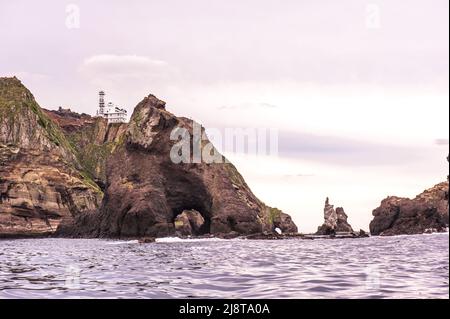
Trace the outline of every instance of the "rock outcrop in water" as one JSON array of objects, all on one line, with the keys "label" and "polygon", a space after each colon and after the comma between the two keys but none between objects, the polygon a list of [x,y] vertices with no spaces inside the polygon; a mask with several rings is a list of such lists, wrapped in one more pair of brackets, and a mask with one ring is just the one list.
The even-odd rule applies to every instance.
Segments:
[{"label": "rock outcrop in water", "polygon": [[36,102],[33,96],[21,83],[17,78],[0,78],[0,237],[35,236],[53,233],[63,219],[71,219],[78,214],[95,211],[99,206],[102,196],[101,191],[84,169],[76,155],[74,145],[70,143],[62,131],[43,111]]},{"label": "rock outcrop in water", "polygon": [[203,217],[198,211],[194,210],[184,210],[182,213],[175,217],[174,223],[175,231],[177,235],[186,236],[193,236],[191,235],[197,236],[202,234],[206,232],[205,226],[207,226]]},{"label": "rock outcrop in water", "polygon": [[338,207],[334,210],[334,206],[329,203],[329,200],[327,196],[325,203],[324,212],[324,222],[318,229],[315,235],[333,235],[339,232],[348,233],[352,233],[354,232],[351,226],[347,221],[348,217],[342,207]]},{"label": "rock outcrop in water", "polygon": [[375,209],[372,213],[374,217],[370,224],[370,231],[372,235],[389,235],[412,234],[420,234],[426,232],[439,232],[446,231],[449,223],[448,182],[444,182],[424,191],[413,199],[391,196],[384,199],[379,207]]},{"label": "rock outcrop in water", "polygon": [[[268,207],[256,198],[234,166],[230,162],[210,163],[174,163],[170,158],[171,149],[177,141],[170,138],[171,132],[178,127],[193,135],[193,121],[175,116],[165,109],[165,103],[151,94],[136,106],[122,142],[107,160],[105,199],[99,212],[95,216],[88,214],[78,219],[75,225],[64,227],[73,235],[101,237],[139,237],[144,236],[157,237],[173,235],[182,229],[183,235],[191,233],[195,235],[210,234],[217,235],[231,233],[245,234],[270,232],[279,227],[283,232],[297,232],[297,228],[289,216],[276,209]],[[192,225],[192,220],[186,212],[194,210],[200,214],[204,222],[197,230]],[[210,144],[206,138],[200,143],[204,147]]]},{"label": "rock outcrop in water", "polygon": [[[0,237],[32,236],[56,233],[61,236],[118,237],[154,237],[174,235],[178,232],[182,235],[225,234],[245,234],[271,232],[278,228],[285,233],[297,232],[297,228],[288,215],[275,208],[270,208],[254,196],[242,177],[231,163],[189,163],[175,164],[170,159],[170,149],[177,141],[170,140],[170,132],[176,127],[184,128],[192,134],[193,122],[185,118],[176,117],[165,109],[165,103],[150,94],[136,108],[129,124],[107,124],[106,120],[72,112],[68,109],[49,111],[40,108],[29,91],[15,78],[0,78]],[[207,138],[202,145],[209,145]]]}]

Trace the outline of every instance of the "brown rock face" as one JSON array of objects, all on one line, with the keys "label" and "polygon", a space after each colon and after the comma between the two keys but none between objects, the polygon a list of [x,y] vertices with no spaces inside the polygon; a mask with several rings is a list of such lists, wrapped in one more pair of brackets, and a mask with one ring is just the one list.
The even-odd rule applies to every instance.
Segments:
[{"label": "brown rock face", "polygon": [[[72,112],[68,109],[49,111],[40,108],[29,91],[15,78],[0,78],[0,237],[29,236],[55,234],[59,236],[143,237],[148,238],[172,235],[176,233],[198,235],[207,234],[247,234],[273,231],[276,227],[285,232],[297,232],[297,228],[289,216],[276,209],[268,207],[255,197],[233,165],[229,163],[175,163],[170,159],[171,147],[179,141],[170,139],[170,134],[174,128],[183,128],[192,134],[194,123],[187,119],[177,117],[166,111],[164,102],[151,95],[145,98],[136,108],[129,124],[107,124],[106,120]],[[210,145],[207,139],[201,142],[200,146]]]},{"label": "brown rock face", "polygon": [[373,211],[373,219],[370,224],[370,231],[372,235],[389,235],[412,234],[420,234],[425,232],[436,231],[436,232],[445,231],[449,224],[448,205],[448,182],[443,182],[425,191],[413,199],[394,197],[388,197],[382,201],[380,206]]},{"label": "brown rock face", "polygon": [[269,220],[266,219],[264,222],[269,225],[271,225],[269,230],[266,226],[264,231],[274,230],[278,228],[282,233],[293,234],[298,232],[297,227],[289,215],[284,213],[280,210],[276,208],[266,207],[265,206],[265,210],[268,211]]},{"label": "brown rock face", "polygon": [[80,114],[73,112],[68,108],[59,107],[59,110],[50,110],[42,109],[44,113],[66,133],[73,133],[79,130],[84,130],[86,126],[92,125],[95,123],[95,119],[89,115],[84,113]]},{"label": "brown rock face", "polygon": [[43,110],[61,129],[66,137],[74,146],[74,150],[80,162],[87,173],[91,176],[101,189],[104,189],[106,182],[106,160],[111,154],[124,136],[128,125],[124,123],[118,123],[108,124],[106,119],[99,117],[92,117],[86,114],[80,114],[70,111],[70,109],[60,109],[56,111],[52,110]]},{"label": "brown rock face", "polygon": [[353,232],[353,230],[351,226],[347,221],[348,217],[343,208],[342,207],[338,207],[336,208],[337,222],[336,231],[339,232]]},{"label": "brown rock face", "polygon": [[347,221],[348,217],[342,207],[338,207],[334,210],[334,206],[329,204],[329,200],[330,199],[326,198],[324,210],[324,223],[318,228],[317,235],[330,235],[334,234],[338,232],[343,232],[352,233],[354,232],[351,226]]},{"label": "brown rock face", "polygon": [[[194,123],[190,120],[177,117],[167,111],[164,103],[151,94],[136,106],[123,141],[107,160],[107,182],[103,204],[97,216],[82,216],[72,228],[72,235],[110,237],[161,237],[175,234],[175,220],[183,211],[192,210],[198,211],[204,220],[200,233],[223,234],[234,232],[245,234],[273,231],[276,226],[284,232],[296,232],[297,228],[288,216],[280,211],[276,214],[254,196],[242,177],[231,163],[174,163],[170,156],[172,146],[179,141],[170,139],[171,132],[176,128],[186,129],[192,136]],[[201,145],[207,145],[210,141],[204,140]]]},{"label": "brown rock face", "polygon": [[205,221],[202,215],[198,212],[194,210],[186,210],[176,217],[174,221],[174,225],[176,233],[185,236],[196,235],[200,235],[204,232],[203,228],[205,225]]},{"label": "brown rock face", "polygon": [[97,209],[102,197],[102,193],[84,171],[73,151],[72,146],[58,127],[49,119],[38,105],[29,91],[15,78],[0,78],[0,237],[28,236],[52,234],[63,218],[70,219],[77,214],[91,212]]}]

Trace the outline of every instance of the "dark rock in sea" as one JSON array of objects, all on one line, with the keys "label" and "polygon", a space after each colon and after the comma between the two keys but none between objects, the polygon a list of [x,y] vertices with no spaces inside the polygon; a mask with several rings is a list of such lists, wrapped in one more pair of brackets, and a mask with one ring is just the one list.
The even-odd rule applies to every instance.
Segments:
[{"label": "dark rock in sea", "polygon": [[370,235],[365,231],[361,229],[360,230],[358,236],[361,237],[369,237]]},{"label": "dark rock in sea", "polygon": [[289,234],[294,234],[298,232],[297,226],[295,224],[292,220],[290,215],[284,213],[280,210],[276,208],[266,207],[266,214],[270,220],[264,221],[271,227],[264,228],[272,232],[276,232],[280,234],[288,233]]},{"label": "dark rock in sea", "polygon": [[348,217],[343,208],[341,207],[337,207],[336,209],[337,221],[336,232],[353,232],[353,230],[351,226],[347,221]]},{"label": "dark rock in sea", "polygon": [[256,240],[275,240],[284,239],[286,238],[282,235],[276,233],[268,232],[264,232],[262,233],[258,233],[252,234],[245,236],[245,239]]},{"label": "dark rock in sea", "polygon": [[177,215],[174,221],[175,230],[178,235],[185,236],[200,235],[204,233],[203,229],[206,225],[205,226],[205,221],[202,215],[198,211],[194,210],[184,210],[181,214]]},{"label": "dark rock in sea", "polygon": [[412,234],[419,234],[432,231],[439,232],[447,231],[449,223],[448,182],[444,182],[424,191],[413,199],[392,196],[384,199],[379,207],[375,209],[372,213],[374,217],[370,224],[370,231],[372,235],[389,235]]},{"label": "dark rock in sea", "polygon": [[[165,109],[165,103],[151,94],[136,106],[122,142],[107,159],[106,172],[107,179],[104,201],[98,214],[81,216],[73,228],[75,232],[84,236],[105,237],[132,237],[149,236],[156,237],[176,235],[175,223],[179,215],[188,210],[196,210],[204,220],[204,224],[197,230],[189,223],[197,235],[208,234],[227,234],[231,232],[242,234],[260,233],[264,231],[272,232],[277,226],[284,232],[297,231],[296,227],[288,215],[267,206],[256,198],[234,166],[218,154],[223,161],[219,163],[174,163],[170,156],[172,147],[180,141],[170,139],[171,133],[174,129],[183,129],[193,135],[194,121],[175,116]],[[189,233],[187,219],[181,216],[178,220],[183,233]],[[209,140],[203,139],[201,146],[209,145]]]},{"label": "dark rock in sea", "polygon": [[334,235],[338,232],[348,233],[350,234],[354,232],[351,226],[347,221],[348,217],[342,207],[338,207],[334,210],[334,206],[329,203],[329,198],[327,197],[325,202],[324,213],[324,222],[318,229],[315,235]]},{"label": "dark rock in sea", "polygon": [[224,234],[218,234],[217,237],[223,239],[233,239],[239,237],[240,235],[239,233],[235,231],[231,231],[231,232]]},{"label": "dark rock in sea", "polygon": [[143,237],[138,239],[138,243],[144,244],[147,243],[153,243],[157,240],[153,237]]}]

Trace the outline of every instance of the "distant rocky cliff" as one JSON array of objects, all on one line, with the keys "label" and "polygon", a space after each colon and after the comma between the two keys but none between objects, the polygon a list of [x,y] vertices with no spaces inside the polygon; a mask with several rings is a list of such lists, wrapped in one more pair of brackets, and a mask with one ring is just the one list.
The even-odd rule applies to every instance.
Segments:
[{"label": "distant rocky cliff", "polygon": [[449,224],[449,209],[448,194],[449,182],[444,182],[424,191],[413,199],[397,197],[394,196],[388,197],[382,201],[380,206],[373,211],[373,219],[370,224],[370,231],[372,235],[389,235],[412,234],[420,234],[426,232],[440,232],[445,231]]},{"label": "distant rocky cliff", "polygon": [[169,139],[171,130],[176,127],[182,127],[192,132],[192,121],[174,116],[165,109],[165,103],[151,95],[145,98],[136,108],[129,124],[107,124],[106,120],[72,112],[67,109],[51,111],[41,109],[30,92],[15,78],[0,78],[0,237],[29,236],[55,234],[56,228],[58,236],[121,237],[162,236],[180,233],[184,235],[219,234],[247,234],[267,231],[272,232],[276,227],[286,233],[298,231],[290,216],[277,209],[268,207],[254,196],[242,177],[231,163],[174,164],[169,157],[171,146],[176,142]]}]

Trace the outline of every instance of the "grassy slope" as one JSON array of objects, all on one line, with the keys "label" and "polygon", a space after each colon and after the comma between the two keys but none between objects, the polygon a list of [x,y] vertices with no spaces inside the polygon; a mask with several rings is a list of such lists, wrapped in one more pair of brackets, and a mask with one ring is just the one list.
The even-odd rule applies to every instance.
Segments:
[{"label": "grassy slope", "polygon": [[123,135],[120,140],[107,142],[100,144],[95,143],[96,138],[99,134],[98,130],[102,123],[100,123],[101,119],[98,119],[96,123],[83,129],[67,135],[72,144],[76,145],[79,151],[77,154],[79,160],[83,165],[86,171],[92,176],[98,179],[105,181],[106,179],[105,164],[108,157],[109,157],[119,144],[123,142]]},{"label": "grassy slope", "polygon": [[[69,141],[57,125],[44,113],[35,100],[31,93],[17,78],[0,78],[0,123],[14,123],[23,119],[23,114],[30,110],[37,116],[37,123],[44,131],[47,138],[56,146],[64,149],[65,152],[74,155],[74,160],[66,163],[80,174],[84,183],[91,188],[98,192],[101,192],[97,184],[93,181],[92,177],[80,164],[77,160],[79,155],[74,144]],[[34,125],[34,129],[38,128]]]}]

